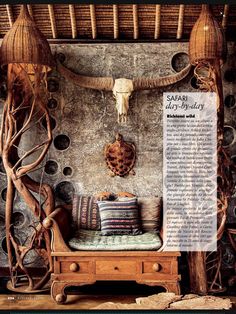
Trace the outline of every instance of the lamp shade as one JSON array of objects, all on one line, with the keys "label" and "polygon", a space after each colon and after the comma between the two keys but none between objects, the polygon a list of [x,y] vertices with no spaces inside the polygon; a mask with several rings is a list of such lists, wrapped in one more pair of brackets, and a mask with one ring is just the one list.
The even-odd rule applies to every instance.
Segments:
[{"label": "lamp shade", "polygon": [[202,9],[200,15],[193,28],[190,35],[189,46],[189,55],[190,61],[194,66],[201,61],[205,60],[210,61],[218,59],[221,62],[225,60],[227,52],[227,48],[223,29],[222,28],[214,17],[211,10],[209,5],[202,5]]},{"label": "lamp shade", "polygon": [[35,23],[32,19],[29,13],[26,5],[22,5],[20,13],[17,19],[10,30],[7,33],[3,39],[0,51],[1,61],[2,66],[12,63],[28,64],[37,65],[43,65],[44,70],[48,72],[52,68],[54,63],[52,55],[49,44],[44,36],[38,28]]}]

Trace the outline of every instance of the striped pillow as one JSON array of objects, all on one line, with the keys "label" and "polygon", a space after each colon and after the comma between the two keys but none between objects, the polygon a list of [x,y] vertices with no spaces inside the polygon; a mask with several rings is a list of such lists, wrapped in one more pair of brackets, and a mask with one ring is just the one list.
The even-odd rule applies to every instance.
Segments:
[{"label": "striped pillow", "polygon": [[159,197],[139,197],[138,200],[138,204],[140,212],[143,232],[155,232],[155,233],[161,230],[162,222],[162,199]]},{"label": "striped pillow", "polygon": [[75,229],[97,230],[100,230],[101,226],[100,221],[100,216],[98,207],[97,202],[97,198],[92,196],[76,195],[75,195],[73,199],[73,207],[72,212],[73,224]]},{"label": "striped pillow", "polygon": [[98,201],[98,205],[101,219],[101,231],[102,235],[122,235],[126,234],[137,235],[142,233],[140,226],[140,223],[138,210],[137,199],[133,198],[125,201]]}]

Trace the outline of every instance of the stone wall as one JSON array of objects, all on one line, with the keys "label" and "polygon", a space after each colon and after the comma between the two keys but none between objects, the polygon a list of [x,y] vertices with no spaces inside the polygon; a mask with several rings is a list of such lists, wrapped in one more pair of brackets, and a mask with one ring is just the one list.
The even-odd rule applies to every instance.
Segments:
[{"label": "stone wall", "polygon": [[[69,82],[54,71],[50,76],[52,90],[56,90],[58,85],[58,90],[50,94],[52,99],[49,103],[50,113],[54,127],[53,133],[54,141],[42,167],[46,164],[45,171],[41,168],[31,175],[39,181],[42,177],[45,182],[51,184],[55,190],[58,203],[71,203],[72,193],[90,194],[102,191],[127,191],[141,196],[162,194],[162,92],[167,91],[196,91],[192,73],[181,82],[163,89],[148,91],[135,91],[131,97],[127,125],[121,125],[117,124],[117,113],[115,107],[115,101],[111,92],[102,92],[78,87]],[[184,67],[186,63],[186,53],[188,49],[188,43],[144,43],[140,44],[68,44],[52,45],[53,52],[62,52],[66,58],[65,63],[67,67],[81,74],[92,76],[113,76],[113,78],[132,78],[140,76],[152,77],[172,74]],[[125,140],[135,143],[137,153],[137,159],[134,169],[136,174],[123,178],[109,176],[104,159],[103,151],[106,144],[113,142],[117,132],[121,133]],[[225,96],[231,95],[226,105],[226,124],[235,128],[235,121],[236,107],[234,103],[235,88],[234,84],[235,72],[226,72],[235,68],[234,63],[236,59],[234,55],[234,48],[231,43],[229,47],[230,57],[223,68]],[[16,196],[14,213],[16,228],[16,234],[21,242],[26,236],[32,217],[24,203]],[[1,254],[5,251],[4,236],[4,199],[6,183],[6,176],[0,172],[0,191],[1,195],[0,208],[0,262],[2,266],[7,264],[6,254]],[[22,148],[39,141],[45,134],[44,124],[41,120],[32,133],[26,135],[22,144]],[[236,154],[235,129],[227,128],[226,141],[230,141],[230,148],[232,155]],[[234,206],[229,214],[235,219]],[[30,256],[30,260],[34,261],[34,256]]]}]

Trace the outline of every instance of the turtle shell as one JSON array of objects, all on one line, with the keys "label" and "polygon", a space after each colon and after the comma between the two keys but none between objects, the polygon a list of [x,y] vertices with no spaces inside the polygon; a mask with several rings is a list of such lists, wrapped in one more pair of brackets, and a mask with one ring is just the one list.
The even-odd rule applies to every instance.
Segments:
[{"label": "turtle shell", "polygon": [[122,136],[119,133],[116,137],[116,141],[113,143],[106,145],[105,150],[105,159],[108,167],[114,174],[118,176],[123,177],[128,174],[132,169],[134,166],[136,157],[134,144],[127,142],[124,141]]}]

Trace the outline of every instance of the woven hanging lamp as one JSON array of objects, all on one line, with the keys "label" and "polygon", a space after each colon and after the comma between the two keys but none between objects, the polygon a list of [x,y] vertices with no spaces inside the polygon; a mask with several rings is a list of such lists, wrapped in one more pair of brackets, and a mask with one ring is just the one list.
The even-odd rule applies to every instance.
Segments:
[{"label": "woven hanging lamp", "polygon": [[[43,71],[48,72],[53,67],[54,63],[51,51],[48,42],[44,36],[38,28],[35,23],[32,19],[29,13],[26,5],[22,5],[20,13],[17,19],[10,30],[7,33],[3,39],[0,52],[1,58],[1,64],[2,66],[13,63],[16,63],[32,65],[43,65]],[[30,66],[28,66],[29,70],[30,72]]]},{"label": "woven hanging lamp", "polygon": [[202,9],[200,15],[193,28],[190,35],[189,46],[189,56],[191,64],[195,65],[202,61],[212,61],[218,59],[221,63],[225,60],[227,52],[227,48],[223,29],[222,28],[214,17],[211,10],[209,5],[202,5]]}]

